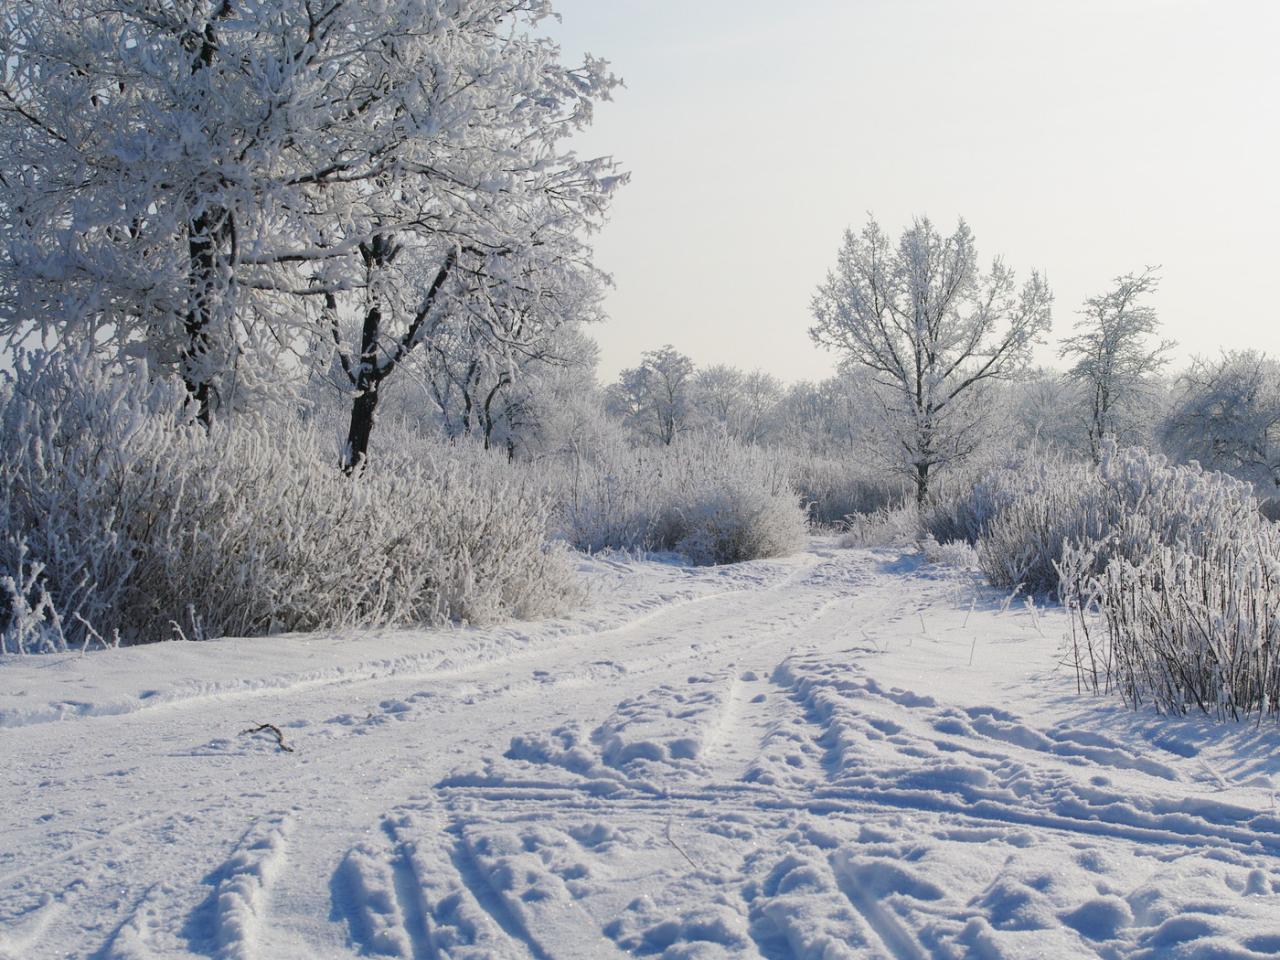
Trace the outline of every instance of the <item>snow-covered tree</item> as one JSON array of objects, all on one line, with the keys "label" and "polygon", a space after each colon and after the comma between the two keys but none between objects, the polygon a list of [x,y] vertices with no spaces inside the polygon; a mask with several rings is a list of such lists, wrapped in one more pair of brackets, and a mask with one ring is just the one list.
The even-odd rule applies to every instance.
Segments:
[{"label": "snow-covered tree", "polygon": [[771,374],[757,369],[746,374],[742,380],[741,407],[736,420],[736,437],[746,443],[765,444],[775,437],[776,429],[776,412],[784,391],[782,382]]},{"label": "snow-covered tree", "polygon": [[1009,438],[1019,447],[1051,448],[1064,453],[1088,447],[1085,425],[1072,413],[1081,408],[1081,388],[1058,371],[1043,368],[1028,372],[1025,378],[1009,385],[1003,400],[1007,414]]},{"label": "snow-covered tree", "polygon": [[610,412],[619,417],[639,435],[649,441],[663,445],[671,445],[688,423],[691,407],[691,392],[695,369],[693,361],[669,344],[659,349],[643,353],[640,366],[623,370],[607,393],[607,402]]},{"label": "snow-covered tree", "polygon": [[715,365],[699,369],[694,375],[690,390],[690,400],[696,422],[745,443],[762,444],[770,442],[776,435],[778,405],[784,394],[783,385],[777,378],[759,369],[746,373],[728,365]]},{"label": "snow-covered tree", "polygon": [[1092,456],[1097,462],[1102,440],[1109,435],[1126,442],[1135,442],[1134,431],[1142,427],[1143,412],[1157,392],[1156,376],[1169,360],[1169,354],[1175,345],[1172,341],[1149,342],[1160,328],[1155,309],[1141,301],[1156,290],[1159,278],[1153,268],[1115,278],[1115,286],[1104,294],[1088,299],[1074,328],[1076,333],[1063,341],[1059,355],[1073,363],[1066,375],[1084,390],[1085,421]]},{"label": "snow-covered tree", "polygon": [[445,435],[450,438],[478,437],[486,449],[502,444],[513,457],[517,447],[540,445],[547,430],[559,419],[554,407],[566,401],[570,383],[589,394],[594,392],[593,374],[597,358],[596,345],[573,324],[566,324],[524,342],[520,351],[503,356],[476,342],[476,327],[462,322],[437,332],[414,363],[412,375],[421,380]]},{"label": "snow-covered tree", "polygon": [[1261,493],[1273,494],[1280,490],[1280,361],[1253,350],[1226,353],[1217,360],[1197,359],[1181,379],[1181,392],[1165,426],[1165,442],[1180,459],[1196,459],[1204,465],[1256,483]]},{"label": "snow-covered tree", "polygon": [[699,425],[729,435],[733,435],[742,401],[744,375],[742,371],[730,365],[717,364],[697,369],[690,388],[691,400]]},{"label": "snow-covered tree", "polygon": [[772,414],[772,430],[779,441],[792,449],[822,456],[841,457],[866,449],[870,438],[868,431],[872,408],[877,403],[867,370],[860,368],[843,368],[838,374],[821,381],[796,381],[785,388]]},{"label": "snow-covered tree", "polygon": [[971,454],[981,440],[984,411],[976,399],[985,383],[1018,374],[1029,361],[1031,348],[1050,326],[1052,295],[1038,272],[1019,288],[1014,274],[998,257],[986,273],[981,269],[973,235],[962,219],[950,236],[943,237],[928,219],[916,219],[895,245],[873,218],[858,234],[847,230],[835,268],[820,286],[811,306],[816,321],[810,332],[817,343],[840,351],[849,363],[873,372],[886,453],[912,477],[920,503],[927,499],[931,475],[937,467],[962,460]]},{"label": "snow-covered tree", "polygon": [[448,315],[468,315],[498,352],[519,348],[522,330],[591,315],[597,280],[583,234],[599,223],[618,178],[610,161],[579,159],[564,143],[615,85],[603,62],[590,58],[578,69],[562,65],[557,45],[534,32],[551,10],[548,0],[267,0],[243,5],[225,0],[31,0],[4,4],[0,44],[0,204],[6,211],[0,269],[0,325],[9,338],[93,339],[180,369],[206,417],[234,375],[246,377],[261,344],[272,344],[272,372],[318,335],[332,340],[354,398],[346,461],[364,457],[381,383]]}]

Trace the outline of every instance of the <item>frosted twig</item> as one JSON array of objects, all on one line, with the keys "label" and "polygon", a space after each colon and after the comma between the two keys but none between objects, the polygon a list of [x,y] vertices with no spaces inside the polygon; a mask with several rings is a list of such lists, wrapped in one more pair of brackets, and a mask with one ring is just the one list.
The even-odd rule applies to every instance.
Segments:
[{"label": "frosted twig", "polygon": [[700,869],[688,854],[674,839],[672,835],[672,827],[673,817],[669,817],[666,823],[665,830],[665,838],[670,845],[680,853],[693,869],[698,870]]}]

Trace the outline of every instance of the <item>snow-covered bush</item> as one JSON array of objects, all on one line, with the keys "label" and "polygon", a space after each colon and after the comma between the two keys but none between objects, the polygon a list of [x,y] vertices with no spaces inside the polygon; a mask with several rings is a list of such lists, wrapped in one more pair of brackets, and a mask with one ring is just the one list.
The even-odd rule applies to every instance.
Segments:
[{"label": "snow-covered bush", "polygon": [[969,543],[962,541],[951,541],[940,543],[929,535],[919,542],[919,548],[925,563],[932,565],[949,567],[961,570],[976,570],[979,566],[977,554]]},{"label": "snow-covered bush", "polygon": [[1198,465],[1172,465],[1163,457],[1135,447],[1123,450],[1104,442],[1100,465],[1056,463],[1031,469],[1018,481],[1022,491],[1013,494],[1008,484],[999,488],[1009,495],[1008,502],[997,502],[976,544],[984,571],[994,585],[1010,588],[1020,585],[1030,593],[1058,593],[1063,544],[1093,545],[1094,573],[1100,573],[1113,557],[1140,562],[1167,546],[1196,542],[1222,524],[1249,523],[1258,519],[1258,508],[1250,486],[1220,473],[1203,471]]},{"label": "snow-covered bush", "polygon": [[[1134,708],[1146,702],[1165,712],[1182,713],[1193,707],[1222,718],[1278,714],[1280,703],[1280,529],[1261,516],[1250,501],[1247,485],[1218,474],[1190,472],[1179,477],[1186,523],[1166,543],[1157,543],[1150,515],[1140,510],[1128,514],[1112,538],[1128,548],[1103,560],[1114,548],[1105,541],[1066,545],[1061,562],[1062,592],[1072,616],[1072,650],[1080,682],[1094,690],[1117,690]],[[1145,543],[1146,553],[1132,548]]]},{"label": "snow-covered bush", "polygon": [[843,548],[866,547],[904,547],[919,540],[921,531],[919,509],[912,501],[897,507],[886,507],[867,513],[853,514],[846,518],[839,544]]},{"label": "snow-covered bush", "polygon": [[1250,484],[1196,465],[1176,465],[1138,448],[1123,450],[1104,442],[1100,465],[1045,463],[1017,474],[998,473],[975,487],[964,513],[977,532],[977,555],[985,575],[996,586],[1057,594],[1069,608],[1073,625],[1072,655],[1082,684],[1096,690],[1116,690],[1133,706],[1150,702],[1163,711],[1182,712],[1193,706],[1220,716],[1277,713],[1280,679],[1280,531],[1262,516]]},{"label": "snow-covered bush", "polygon": [[1257,516],[1244,530],[1226,521],[1195,540],[1164,547],[1139,561],[1119,556],[1108,561],[1099,576],[1087,573],[1098,564],[1091,547],[1067,547],[1062,568],[1072,587],[1066,595],[1073,619],[1073,652],[1079,678],[1093,690],[1115,689],[1134,707],[1148,702],[1164,712],[1183,713],[1194,706],[1209,714],[1237,719],[1250,714],[1276,715],[1280,707],[1280,531]]},{"label": "snow-covered bush", "polygon": [[365,624],[404,624],[544,615],[564,607],[578,591],[562,549],[548,544],[546,497],[499,458],[418,441],[351,478],[340,473],[333,438],[295,422],[244,422],[210,431],[194,425],[181,383],[147,378],[141,368],[121,377],[83,359],[43,355],[23,358],[0,406],[0,581],[6,597],[0,616],[5,651],[22,652],[105,638],[127,642],[258,634]]},{"label": "snow-covered bush", "polygon": [[619,442],[548,471],[548,482],[557,491],[559,527],[567,540],[581,550],[607,548],[679,551],[699,564],[714,564],[785,555],[800,548],[806,532],[806,516],[778,458],[766,450],[745,446],[726,438],[702,435],[677,438],[670,446],[633,448]]},{"label": "snow-covered bush", "polygon": [[1058,461],[1029,456],[1012,463],[993,466],[979,475],[953,477],[941,487],[920,512],[920,522],[923,532],[940,542],[961,541],[976,545],[986,532],[991,522],[1014,503],[1041,487],[1046,476],[1057,476],[1060,471],[1072,469]]},{"label": "snow-covered bush", "polygon": [[823,525],[844,525],[852,517],[876,513],[900,505],[913,495],[903,479],[853,456],[836,458],[798,452],[788,452],[786,457],[788,473],[794,487],[806,505],[811,522]]}]

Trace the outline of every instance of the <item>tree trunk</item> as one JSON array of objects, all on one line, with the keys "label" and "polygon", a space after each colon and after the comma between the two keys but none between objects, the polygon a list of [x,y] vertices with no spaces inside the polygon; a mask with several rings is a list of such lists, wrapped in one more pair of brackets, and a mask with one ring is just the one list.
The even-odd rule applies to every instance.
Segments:
[{"label": "tree trunk", "polygon": [[199,419],[206,427],[211,423],[210,382],[212,378],[210,368],[211,331],[219,270],[218,242],[228,215],[223,210],[204,211],[192,221],[188,228],[189,272],[189,304],[184,323],[186,341],[181,354],[181,372],[187,391],[197,406]]},{"label": "tree trunk", "polygon": [[377,385],[375,384],[356,397],[353,403],[343,465],[344,472],[351,474],[367,459],[369,442],[375,419],[375,412],[379,397]]},{"label": "tree trunk", "polygon": [[928,495],[928,491],[929,473],[930,465],[925,462],[915,464],[916,474],[915,480],[916,484],[916,498],[918,507],[923,507],[926,503]]},{"label": "tree trunk", "polygon": [[342,465],[344,472],[351,475],[366,461],[370,436],[373,428],[378,397],[378,391],[383,374],[378,365],[377,351],[381,327],[381,311],[376,304],[367,309],[362,331],[360,363],[354,378],[357,393],[353,402],[348,434]]},{"label": "tree trunk", "polygon": [[[219,249],[224,242],[233,241],[234,227],[230,212],[217,204],[204,209],[188,223],[188,280],[190,301],[184,323],[187,340],[181,354],[181,372],[187,391],[197,406],[199,421],[208,427],[212,420],[210,354],[215,302],[219,295],[220,272],[227,262]],[[211,67],[218,49],[218,42],[214,24],[228,16],[231,11],[229,0],[224,0],[203,28],[190,70],[193,78]]]}]

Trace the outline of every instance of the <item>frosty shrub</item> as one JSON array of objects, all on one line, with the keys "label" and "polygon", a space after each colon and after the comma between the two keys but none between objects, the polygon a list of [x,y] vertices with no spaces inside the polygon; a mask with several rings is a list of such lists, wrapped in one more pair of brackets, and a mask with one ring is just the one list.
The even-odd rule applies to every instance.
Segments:
[{"label": "frosty shrub", "polygon": [[926,564],[953,568],[959,570],[976,570],[979,566],[978,557],[972,546],[965,541],[952,541],[940,543],[929,535],[919,542],[920,553]]},{"label": "frosty shrub", "polygon": [[1008,589],[1020,585],[1029,593],[1059,593],[1059,570],[1064,544],[1090,545],[1094,573],[1100,573],[1114,557],[1140,562],[1166,546],[1197,542],[1220,524],[1253,523],[1259,516],[1250,486],[1220,473],[1203,471],[1198,465],[1172,465],[1163,457],[1138,448],[1118,449],[1114,443],[1106,442],[1097,468],[1083,463],[1052,463],[1027,470],[1016,486],[1005,483],[986,495],[991,511],[976,545],[984,572],[994,585]]},{"label": "frosty shrub", "polygon": [[1109,539],[1066,544],[1060,564],[1061,593],[1072,615],[1072,650],[1080,682],[1094,691],[1117,690],[1134,708],[1146,702],[1165,712],[1182,713],[1193,707],[1220,718],[1277,715],[1280,690],[1280,529],[1259,514],[1249,485],[1219,473],[1201,472],[1198,467],[1171,467],[1155,460],[1150,495],[1125,514]]},{"label": "frosty shrub", "polygon": [[963,541],[976,545],[986,532],[990,523],[1012,504],[1042,487],[1046,479],[1078,468],[1078,463],[1064,458],[1054,450],[1034,446],[1029,449],[994,453],[984,464],[974,464],[971,469],[955,471],[934,487],[929,501],[921,510],[920,520],[923,533],[941,542]]},{"label": "frosty shrub", "polygon": [[975,493],[970,516],[980,518],[977,554],[984,573],[996,586],[1057,594],[1070,610],[1073,628],[1071,649],[1081,684],[1096,691],[1115,690],[1135,707],[1147,703],[1176,714],[1193,707],[1220,716],[1276,714],[1280,682],[1280,529],[1263,517],[1250,484],[1194,464],[1178,466],[1138,448],[1122,450],[1107,441],[1099,466],[1057,463],[1027,470],[1020,478],[996,477]]},{"label": "frosty shrub", "polygon": [[577,548],[591,551],[607,548],[678,551],[697,564],[720,564],[789,554],[802,547],[806,531],[806,516],[778,458],[765,450],[744,446],[726,438],[697,435],[679,438],[670,446],[633,448],[618,442],[548,471],[548,481],[557,492],[559,526],[565,538]]},{"label": "frosty shrub", "polygon": [[547,544],[547,500],[502,461],[432,445],[377,461],[356,478],[339,472],[333,439],[301,424],[239,422],[233,430],[193,427],[183,388],[177,382],[111,374],[92,363],[61,356],[24,357],[0,402],[0,568],[0,628],[5,652],[22,652],[115,641],[127,643],[378,624],[418,624],[538,616],[559,610],[577,596],[571,569],[562,549]]},{"label": "frosty shrub", "polygon": [[920,519],[919,510],[913,500],[897,507],[886,507],[870,512],[850,515],[845,522],[845,527],[838,544],[843,548],[892,547],[905,547],[920,540]]},{"label": "frosty shrub", "polygon": [[1096,692],[1114,689],[1135,708],[1147,702],[1165,712],[1181,714],[1194,707],[1217,717],[1276,716],[1280,702],[1280,530],[1256,515],[1242,528],[1225,519],[1193,540],[1162,547],[1139,561],[1121,556],[1108,561],[1100,574],[1089,573],[1098,563],[1092,547],[1068,546],[1063,559],[1064,595],[1072,615],[1072,650],[1080,682]]},{"label": "frosty shrub", "polygon": [[834,458],[792,451],[787,457],[787,469],[794,488],[805,504],[811,521],[820,525],[844,525],[854,517],[876,513],[898,506],[913,495],[904,480],[854,457]]}]

